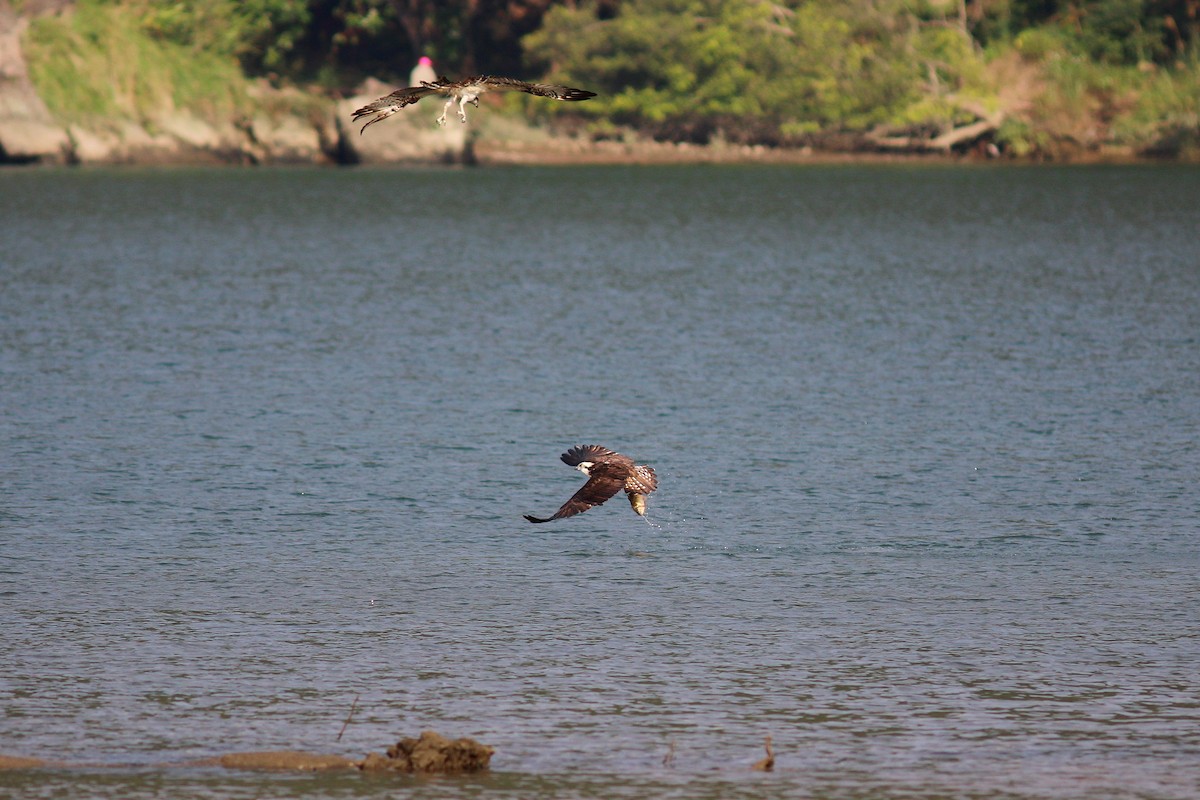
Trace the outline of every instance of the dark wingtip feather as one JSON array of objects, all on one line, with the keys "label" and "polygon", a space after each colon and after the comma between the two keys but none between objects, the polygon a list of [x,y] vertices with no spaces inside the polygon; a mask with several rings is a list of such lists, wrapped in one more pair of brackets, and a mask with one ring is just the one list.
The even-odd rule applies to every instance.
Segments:
[{"label": "dark wingtip feather", "polygon": [[[382,114],[375,117],[366,122],[360,130],[360,135],[364,134],[366,128],[391,116],[391,114]],[[362,116],[372,113],[371,111],[366,111],[364,108]],[[356,113],[355,122],[359,117],[356,111]],[[378,109],[374,111],[378,114]]]},{"label": "dark wingtip feather", "polygon": [[552,518],[537,518],[533,516],[529,515],[523,515],[525,519],[532,523],[544,523],[548,522],[552,520]]}]

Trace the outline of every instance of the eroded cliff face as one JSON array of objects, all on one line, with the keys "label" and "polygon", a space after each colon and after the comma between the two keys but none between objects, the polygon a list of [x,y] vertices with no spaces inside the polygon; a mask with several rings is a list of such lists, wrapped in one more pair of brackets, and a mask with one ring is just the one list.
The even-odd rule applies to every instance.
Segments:
[{"label": "eroded cliff face", "polygon": [[[21,163],[43,161],[56,163],[69,160],[69,140],[65,129],[55,124],[48,110],[32,85],[21,47],[21,36],[28,24],[28,16],[18,16],[8,0],[0,0],[0,162],[14,162]],[[30,3],[26,14],[47,13],[63,3]]]}]

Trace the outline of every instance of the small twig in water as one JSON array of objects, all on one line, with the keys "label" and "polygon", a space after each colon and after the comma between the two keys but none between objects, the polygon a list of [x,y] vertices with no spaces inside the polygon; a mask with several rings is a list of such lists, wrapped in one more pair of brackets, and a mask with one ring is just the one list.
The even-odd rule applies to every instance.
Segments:
[{"label": "small twig in water", "polygon": [[765,738],[766,757],[754,764],[752,768],[759,771],[772,771],[775,759],[772,747],[772,738],[768,734]]},{"label": "small twig in water", "polygon": [[351,720],[356,708],[359,697],[360,696],[356,694],[347,717],[337,737],[336,741],[340,741],[345,731]]}]

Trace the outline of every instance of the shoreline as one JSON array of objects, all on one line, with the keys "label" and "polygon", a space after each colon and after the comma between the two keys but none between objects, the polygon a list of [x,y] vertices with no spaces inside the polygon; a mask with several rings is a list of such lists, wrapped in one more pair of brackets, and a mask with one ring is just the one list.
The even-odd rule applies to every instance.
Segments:
[{"label": "shoreline", "polygon": [[0,118],[0,167],[41,166],[237,166],[521,166],[712,164],[977,164],[1056,165],[1071,164],[1198,163],[1190,154],[1155,153],[1129,145],[1087,144],[1069,138],[1058,141],[1051,151],[1019,156],[999,150],[986,130],[947,147],[932,139],[907,140],[901,145],[866,134],[842,133],[802,146],[739,145],[720,140],[705,144],[656,141],[628,129],[604,138],[538,126],[493,106],[464,125],[435,126],[426,109],[414,108],[364,135],[352,121],[353,110],[390,89],[387,84],[368,78],[353,96],[315,100],[306,107],[301,92],[256,85],[258,110],[246,118],[211,120],[178,110],[153,120],[95,118],[80,122]]},{"label": "shoreline", "polygon": [[605,141],[585,143],[565,139],[534,146],[502,142],[482,142],[475,145],[475,162],[482,166],[528,165],[533,166],[706,164],[846,165],[893,164],[1002,164],[1011,165],[1180,164],[1194,163],[1187,160],[1162,158],[1135,153],[1132,148],[1111,148],[1060,159],[1026,159],[992,155],[976,150],[963,153],[920,152],[832,149],[811,147],[783,148],[754,145],[704,145],[642,141],[632,143]]},{"label": "shoreline", "polygon": [[[1018,166],[1163,165],[1195,165],[1195,160],[1141,154],[1128,147],[1081,152],[1058,158],[1018,158],[975,151],[965,152],[879,151],[867,149],[828,149],[808,146],[792,148],[755,145],[707,145],[646,141],[587,141],[567,136],[550,136],[536,143],[475,138],[461,150],[433,148],[424,152],[339,160],[317,150],[304,158],[249,158],[234,149],[208,150],[183,146],[122,154],[120,158],[43,158],[0,161],[0,172],[16,169],[99,167],[109,168],[186,167],[254,168],[259,167],[439,167],[564,166],[750,165],[1005,165]],[[392,144],[390,140],[379,147],[388,150]],[[395,140],[412,143],[402,135]]]}]

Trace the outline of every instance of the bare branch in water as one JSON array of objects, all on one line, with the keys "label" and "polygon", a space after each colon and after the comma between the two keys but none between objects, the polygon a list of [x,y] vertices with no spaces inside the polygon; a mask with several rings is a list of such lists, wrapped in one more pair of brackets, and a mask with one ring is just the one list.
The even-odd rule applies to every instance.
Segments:
[{"label": "bare branch in water", "polygon": [[766,757],[754,764],[752,768],[759,771],[772,771],[774,766],[775,759],[772,747],[772,739],[770,735],[765,736],[765,743]]},{"label": "bare branch in water", "polygon": [[347,717],[337,737],[336,741],[340,741],[347,727],[351,720],[356,708],[359,697],[360,696],[356,694]]}]

